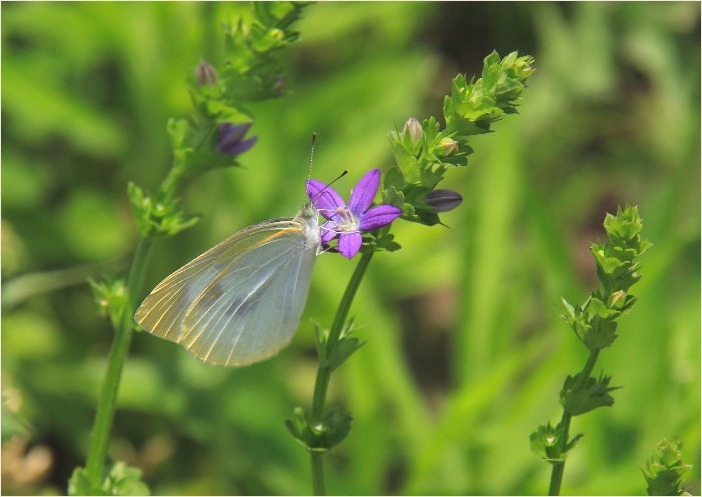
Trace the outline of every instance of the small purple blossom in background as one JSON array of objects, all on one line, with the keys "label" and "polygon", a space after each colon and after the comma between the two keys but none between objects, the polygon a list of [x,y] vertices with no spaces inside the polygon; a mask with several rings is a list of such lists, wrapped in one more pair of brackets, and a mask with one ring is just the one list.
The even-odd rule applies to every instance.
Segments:
[{"label": "small purple blossom in background", "polygon": [[360,249],[362,244],[361,232],[374,230],[391,223],[402,213],[401,209],[390,205],[383,204],[371,207],[379,186],[381,174],[379,169],[373,169],[362,177],[352,190],[348,206],[336,191],[323,182],[316,180],[307,180],[306,187],[308,195],[319,211],[327,220],[321,227],[321,241],[324,246],[338,236],[338,249],[343,256],[349,259],[353,258]]},{"label": "small purple blossom in background", "polygon": [[218,137],[216,147],[217,151],[234,156],[240,155],[253,147],[258,137],[255,136],[243,141],[243,139],[253,123],[250,122],[236,125],[228,122],[219,123]]}]

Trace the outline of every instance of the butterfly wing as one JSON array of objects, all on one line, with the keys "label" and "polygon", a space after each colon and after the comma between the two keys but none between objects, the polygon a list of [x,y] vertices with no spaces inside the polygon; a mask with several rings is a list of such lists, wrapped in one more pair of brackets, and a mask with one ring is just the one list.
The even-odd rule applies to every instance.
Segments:
[{"label": "butterfly wing", "polygon": [[151,333],[181,344],[201,360],[218,365],[235,366],[245,365],[270,357],[287,344],[298,326],[308,292],[311,273],[319,242],[317,224],[296,218],[267,221],[238,232],[184,266],[163,280],[144,301],[134,316],[139,324]]}]

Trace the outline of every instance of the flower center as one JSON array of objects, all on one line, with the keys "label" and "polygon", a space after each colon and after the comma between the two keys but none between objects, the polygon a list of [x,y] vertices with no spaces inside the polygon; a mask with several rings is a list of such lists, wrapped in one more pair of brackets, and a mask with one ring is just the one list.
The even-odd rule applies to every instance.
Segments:
[{"label": "flower center", "polygon": [[343,233],[348,233],[359,232],[360,220],[345,206],[336,207],[336,231]]}]

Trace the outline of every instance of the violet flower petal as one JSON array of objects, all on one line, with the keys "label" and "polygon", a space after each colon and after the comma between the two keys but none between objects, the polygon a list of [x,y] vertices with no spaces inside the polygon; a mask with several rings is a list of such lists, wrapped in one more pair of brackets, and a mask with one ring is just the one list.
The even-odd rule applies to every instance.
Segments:
[{"label": "violet flower petal", "polygon": [[377,168],[371,170],[363,176],[353,188],[350,197],[349,204],[349,208],[356,216],[361,217],[361,214],[369,208],[372,204],[378,189],[380,181],[380,172]]},{"label": "violet flower petal", "polygon": [[258,137],[253,137],[246,140],[242,140],[252,125],[251,122],[236,125],[228,122],[219,123],[218,132],[218,136],[216,146],[216,150],[220,152],[236,156],[252,148]]},{"label": "violet flower petal", "polygon": [[239,155],[245,152],[254,146],[258,138],[257,135],[246,140],[234,143],[228,145],[220,144],[217,147],[217,151],[228,154],[235,156]]},{"label": "violet flower petal", "polygon": [[219,124],[219,136],[221,142],[226,142],[225,145],[240,141],[246,134],[252,125],[252,122],[249,122],[241,124],[235,124],[227,122],[223,122]]},{"label": "violet flower petal", "polygon": [[308,196],[323,216],[328,220],[337,213],[337,207],[342,207],[346,205],[344,201],[337,192],[326,184],[317,180],[311,179],[306,182],[306,188]]},{"label": "violet flower petal", "polygon": [[362,231],[370,231],[389,224],[402,214],[402,210],[394,206],[382,204],[371,209],[363,214],[359,228]]},{"label": "violet flower petal", "polygon": [[337,236],[336,225],[333,221],[328,221],[320,226],[321,237],[321,243],[326,244]]},{"label": "violet flower petal", "polygon": [[360,233],[355,232],[353,233],[343,233],[339,236],[339,240],[338,247],[340,253],[345,257],[349,259],[353,258],[360,249],[361,248],[362,240]]}]

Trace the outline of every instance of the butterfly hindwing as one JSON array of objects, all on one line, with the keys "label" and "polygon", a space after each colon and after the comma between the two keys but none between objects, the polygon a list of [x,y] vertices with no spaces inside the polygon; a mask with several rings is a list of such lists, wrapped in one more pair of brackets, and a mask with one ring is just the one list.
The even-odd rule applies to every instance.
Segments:
[{"label": "butterfly hindwing", "polygon": [[301,249],[305,237],[297,230],[283,230],[253,251],[242,255],[202,292],[185,317],[184,326],[186,333],[182,339],[183,344],[199,357],[216,364],[241,365],[259,360],[274,354],[287,344],[298,325],[308,290],[314,251]]}]

